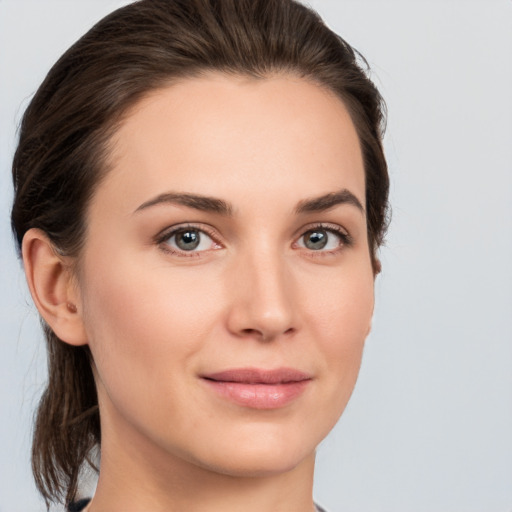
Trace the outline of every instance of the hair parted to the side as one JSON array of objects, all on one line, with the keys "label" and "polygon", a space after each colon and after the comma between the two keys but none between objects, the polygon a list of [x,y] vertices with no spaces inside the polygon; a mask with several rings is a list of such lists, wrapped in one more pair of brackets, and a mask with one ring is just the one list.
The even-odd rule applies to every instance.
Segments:
[{"label": "hair parted to the side", "polygon": [[[382,244],[387,225],[389,179],[382,147],[384,108],[382,97],[366,74],[366,62],[347,43],[328,28],[314,11],[293,0],[139,0],[108,15],[72,46],[51,69],[26,110],[20,127],[19,144],[12,164],[15,196],[12,212],[12,225],[19,249],[26,230],[36,227],[44,231],[60,254],[78,258],[86,236],[85,211],[107,168],[109,141],[126,111],[148,92],[177,80],[212,71],[263,78],[278,73],[290,73],[315,82],[338,95],[350,112],[359,137],[365,166],[367,229],[374,270],[378,268],[376,250]],[[49,381],[37,411],[32,456],[35,481],[46,502],[72,501],[76,493],[80,468],[94,447],[101,442],[98,404],[88,348],[67,345],[46,326]]]}]

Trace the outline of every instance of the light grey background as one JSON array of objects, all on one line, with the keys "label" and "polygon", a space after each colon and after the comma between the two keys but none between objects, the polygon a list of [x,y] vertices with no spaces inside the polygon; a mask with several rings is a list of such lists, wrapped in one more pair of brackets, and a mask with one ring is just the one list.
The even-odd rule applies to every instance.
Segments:
[{"label": "light grey background", "polygon": [[[366,56],[390,109],[386,146],[392,181],[393,221],[386,248],[382,251],[383,273],[378,279],[374,329],[367,342],[360,378],[352,399],[339,425],[319,449],[315,496],[331,512],[512,512],[512,0],[351,0],[317,0],[312,2],[331,26]],[[125,2],[109,0],[0,0],[0,490],[0,512],[27,512],[44,510],[31,481],[29,458],[31,418],[45,378],[45,353],[36,318],[12,244],[8,218],[11,198],[10,163],[16,140],[15,130],[25,105],[57,57],[100,17]]]}]

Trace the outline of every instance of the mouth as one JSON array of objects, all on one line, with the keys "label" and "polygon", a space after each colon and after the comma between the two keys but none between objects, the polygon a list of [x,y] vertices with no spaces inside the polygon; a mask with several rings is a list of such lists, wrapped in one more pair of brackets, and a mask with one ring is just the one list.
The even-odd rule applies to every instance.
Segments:
[{"label": "mouth", "polygon": [[299,370],[291,368],[283,368],[268,370],[253,368],[237,368],[200,376],[208,387],[223,398],[242,406],[257,409],[276,409],[286,406],[298,398],[306,389],[312,380],[312,376]]}]

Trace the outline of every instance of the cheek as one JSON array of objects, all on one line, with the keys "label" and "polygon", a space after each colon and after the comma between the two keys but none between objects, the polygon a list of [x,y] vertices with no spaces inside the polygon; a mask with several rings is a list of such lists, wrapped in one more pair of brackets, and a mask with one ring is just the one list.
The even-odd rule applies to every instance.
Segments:
[{"label": "cheek", "polygon": [[149,258],[120,257],[112,256],[113,264],[90,265],[90,269],[84,280],[88,284],[83,297],[87,323],[93,338],[106,338],[113,343],[126,336],[122,342],[124,346],[130,340],[144,333],[136,344],[145,345],[143,340],[168,341],[171,336],[179,338],[180,330],[184,326],[192,332],[200,327],[197,323],[189,320],[202,316],[213,302],[199,272],[185,272],[178,270],[171,270],[163,265],[156,266]]},{"label": "cheek", "polygon": [[346,351],[350,352],[363,344],[370,327],[374,304],[374,279],[369,264],[357,263],[337,273],[333,273],[327,278],[321,281],[322,286],[316,288],[316,294],[310,294],[309,303],[303,312],[309,317],[307,323],[315,327],[317,339],[322,340],[322,348],[327,351],[342,354]]},{"label": "cheek", "polygon": [[332,411],[331,420],[333,425],[342,413],[350,397],[358,376],[365,341],[371,325],[374,303],[374,285],[373,274],[364,267],[358,271],[348,272],[326,283],[322,294],[318,294],[315,301],[306,310],[309,317],[307,323],[315,328],[312,337],[317,340],[317,347],[321,354],[321,369],[326,387],[324,406],[326,410]]},{"label": "cheek", "polygon": [[146,392],[150,389],[169,386],[180,386],[179,377],[186,373],[194,356],[202,347],[215,315],[215,301],[210,293],[205,293],[205,287],[199,275],[183,272],[173,272],[162,266],[158,267],[146,261],[112,256],[111,260],[116,263],[90,266],[84,281],[88,285],[83,295],[86,330],[99,377],[113,399]]}]

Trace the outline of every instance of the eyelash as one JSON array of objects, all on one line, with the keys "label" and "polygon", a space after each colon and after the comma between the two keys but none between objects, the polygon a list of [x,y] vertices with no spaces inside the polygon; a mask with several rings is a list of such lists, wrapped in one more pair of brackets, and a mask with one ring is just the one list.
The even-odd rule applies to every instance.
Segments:
[{"label": "eyelash", "polygon": [[155,242],[163,252],[181,257],[200,257],[203,251],[183,251],[175,249],[169,246],[168,242],[170,238],[181,232],[186,232],[187,230],[194,231],[208,235],[214,243],[220,245],[220,241],[218,241],[214,231],[203,225],[200,226],[192,224],[184,224],[165,230],[155,237]]},{"label": "eyelash", "polygon": [[[215,244],[221,245],[214,231],[203,225],[186,224],[173,227],[162,232],[155,237],[155,242],[163,252],[181,257],[200,257],[204,251],[191,251],[177,250],[169,246],[168,242],[170,238],[181,232],[185,232],[189,230],[205,234],[212,239]],[[331,250],[314,250],[301,247],[300,249],[308,252],[313,257],[323,257],[337,254],[345,248],[352,247],[354,243],[353,239],[349,233],[339,226],[331,224],[318,223],[307,227],[301,234],[297,240],[312,232],[321,230],[337,236],[340,240],[339,246]],[[294,241],[294,246],[298,243]]]},{"label": "eyelash", "polygon": [[348,232],[339,226],[334,224],[317,223],[313,225],[308,226],[306,230],[302,232],[298,239],[299,240],[309,233],[316,231],[324,231],[330,234],[336,235],[340,240],[339,246],[331,250],[321,250],[317,251],[304,248],[300,248],[307,251],[310,257],[326,257],[336,255],[346,248],[351,248],[354,244],[354,240]]}]

